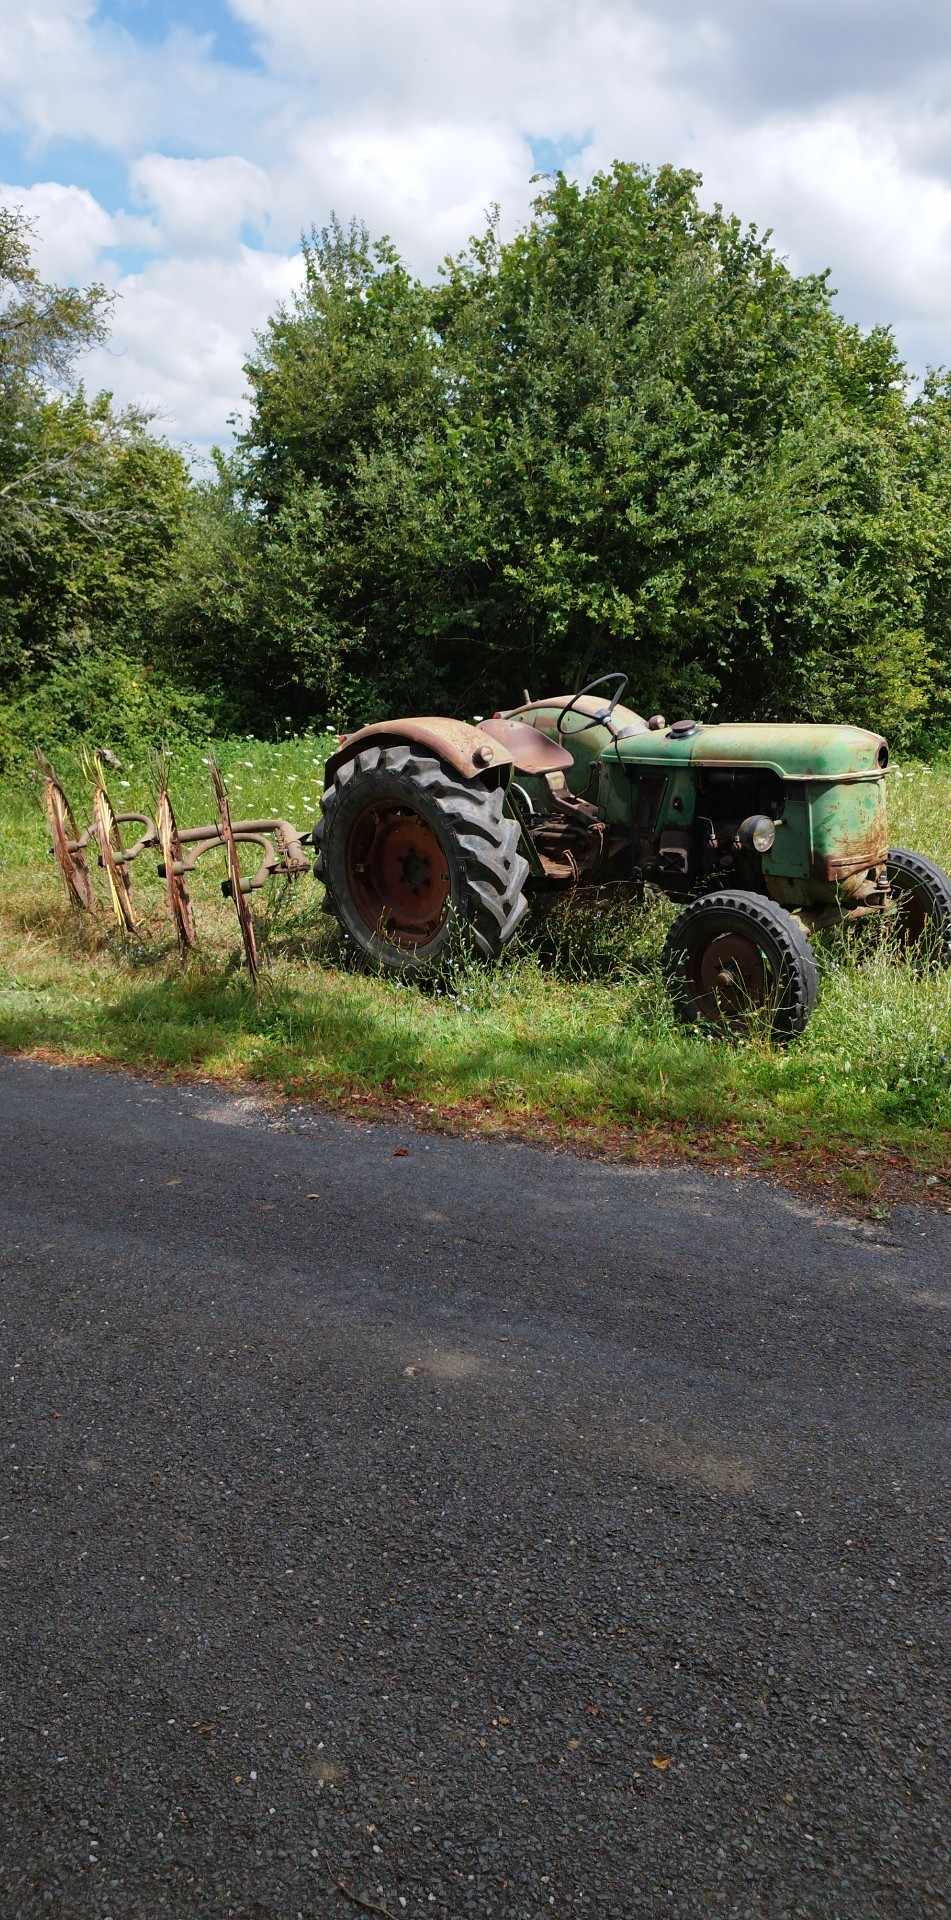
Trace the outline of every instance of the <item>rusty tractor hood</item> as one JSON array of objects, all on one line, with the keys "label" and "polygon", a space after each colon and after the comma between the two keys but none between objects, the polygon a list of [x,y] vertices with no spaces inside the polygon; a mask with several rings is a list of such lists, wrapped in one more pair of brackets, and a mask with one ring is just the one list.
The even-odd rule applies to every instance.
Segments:
[{"label": "rusty tractor hood", "polygon": [[738,723],[705,725],[680,722],[662,731],[636,731],[604,751],[603,760],[634,766],[671,767],[689,765],[730,768],[763,767],[791,781],[850,781],[880,778],[888,760],[887,744],[880,735],[849,725]]}]

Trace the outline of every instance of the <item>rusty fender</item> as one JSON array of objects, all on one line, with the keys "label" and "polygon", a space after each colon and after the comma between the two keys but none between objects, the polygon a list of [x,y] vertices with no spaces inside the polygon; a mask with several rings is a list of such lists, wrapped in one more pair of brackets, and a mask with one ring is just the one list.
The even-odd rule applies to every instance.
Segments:
[{"label": "rusty fender", "polygon": [[342,738],[339,748],[326,762],[324,777],[326,787],[332,782],[339,767],[355,757],[366,747],[406,743],[423,748],[450,766],[464,779],[484,778],[490,771],[496,771],[506,781],[514,756],[501,742],[491,738],[476,725],[449,718],[425,716],[374,723]]}]

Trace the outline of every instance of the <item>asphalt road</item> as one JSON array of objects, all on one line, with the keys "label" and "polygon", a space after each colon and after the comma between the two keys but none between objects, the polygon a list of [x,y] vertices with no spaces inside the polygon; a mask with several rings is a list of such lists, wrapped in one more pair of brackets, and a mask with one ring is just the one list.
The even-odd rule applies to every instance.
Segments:
[{"label": "asphalt road", "polygon": [[226,1094],[0,1061],[0,1328],[3,1482],[0,1522],[0,1912],[116,1920],[174,1915],[264,1920],[359,1913],[338,1884],[394,1918],[605,1916],[930,1916],[949,1913],[948,1455],[951,1216],[908,1210],[874,1229],[829,1218],[754,1181],[616,1168],[519,1147],[426,1137],[296,1109],[277,1117]]}]

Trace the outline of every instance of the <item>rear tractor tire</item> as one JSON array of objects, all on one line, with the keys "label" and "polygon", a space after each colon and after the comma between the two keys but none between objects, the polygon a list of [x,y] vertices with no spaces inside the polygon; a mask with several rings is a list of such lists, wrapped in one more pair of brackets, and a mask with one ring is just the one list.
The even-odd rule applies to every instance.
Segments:
[{"label": "rear tractor tire", "polygon": [[315,871],[326,889],[326,905],[368,960],[385,971],[405,976],[427,974],[447,950],[454,922],[466,930],[477,953],[494,959],[511,938],[528,908],[524,888],[529,869],[519,850],[519,825],[504,814],[502,789],[459,778],[433,757],[397,745],[367,748],[339,767],[322,800],[322,817],[314,831],[318,855]]},{"label": "rear tractor tire", "polygon": [[703,895],[689,904],[670,928],[661,963],[675,1007],[683,1020],[742,1034],[765,1018],[773,1038],[784,1043],[804,1031],[816,1003],[818,980],[816,962],[805,930],[789,913],[766,896],[742,891]]},{"label": "rear tractor tire", "polygon": [[896,926],[900,943],[909,953],[917,948],[924,957],[932,957],[944,965],[951,965],[951,878],[929,859],[904,849],[894,848],[888,854],[887,871],[896,909]]}]

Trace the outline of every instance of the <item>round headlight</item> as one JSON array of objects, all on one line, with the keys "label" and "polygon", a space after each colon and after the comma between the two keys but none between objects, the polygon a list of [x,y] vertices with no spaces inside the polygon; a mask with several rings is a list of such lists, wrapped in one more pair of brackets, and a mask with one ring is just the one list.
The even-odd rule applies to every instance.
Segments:
[{"label": "round headlight", "polygon": [[747,849],[762,854],[768,852],[774,844],[776,832],[775,824],[768,816],[758,815],[749,817],[741,823],[737,836],[740,845]]}]

